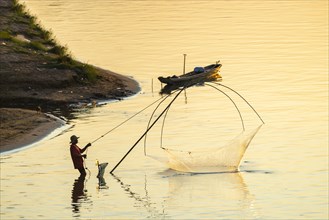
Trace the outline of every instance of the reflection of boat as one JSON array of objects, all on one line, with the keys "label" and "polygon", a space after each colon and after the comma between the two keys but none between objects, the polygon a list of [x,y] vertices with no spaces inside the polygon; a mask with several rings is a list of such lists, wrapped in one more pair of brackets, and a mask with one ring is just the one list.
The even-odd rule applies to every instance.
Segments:
[{"label": "reflection of boat", "polygon": [[222,65],[218,63],[214,64],[213,64],[203,67],[195,67],[194,70],[188,73],[179,76],[173,75],[175,76],[164,77],[160,76],[158,78],[161,83],[164,83],[168,85],[174,85],[180,87],[188,87],[196,84],[201,83],[218,80],[222,78],[220,74],[219,75],[219,71]]}]

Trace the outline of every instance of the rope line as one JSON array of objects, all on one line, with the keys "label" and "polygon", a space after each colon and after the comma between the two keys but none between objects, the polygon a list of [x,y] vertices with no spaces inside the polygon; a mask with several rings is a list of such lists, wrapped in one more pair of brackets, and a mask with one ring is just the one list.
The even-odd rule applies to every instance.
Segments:
[{"label": "rope line", "polygon": [[110,130],[108,131],[104,134],[99,137],[90,143],[93,143],[97,141],[105,136],[119,127],[133,118],[142,112],[156,103],[160,100],[164,98],[162,97],[161,97],[155,101],[141,110],[130,117]]}]

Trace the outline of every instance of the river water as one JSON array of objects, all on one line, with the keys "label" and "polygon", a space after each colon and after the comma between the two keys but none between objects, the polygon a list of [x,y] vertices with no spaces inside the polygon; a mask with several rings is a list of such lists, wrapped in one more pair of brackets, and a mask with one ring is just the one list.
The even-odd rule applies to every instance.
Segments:
[{"label": "river water", "polygon": [[[238,219],[328,219],[328,0],[260,1],[256,0],[238,1],[211,0],[145,1],[97,0],[93,1],[63,0],[25,0],[26,4],[31,13],[37,16],[45,27],[52,30],[61,44],[67,45],[77,59],[132,77],[140,83],[142,90],[139,94],[126,100],[78,112],[69,123],[69,128],[22,151],[1,155],[1,219]],[[239,172],[198,174],[173,171],[163,164],[144,155],[142,141],[136,147],[114,172],[113,176],[108,173],[144,132],[151,114],[156,105],[146,110],[119,128],[95,142],[88,152],[86,163],[92,174],[85,179],[78,179],[78,172],[73,168],[69,152],[69,137],[74,134],[80,136],[80,147],[96,139],[159,98],[160,84],[156,77],[163,75],[181,74],[183,70],[183,54],[187,54],[186,71],[221,60],[223,84],[234,89],[250,102],[265,122],[252,141],[242,160]],[[212,87],[191,87],[175,101],[167,116],[162,141],[164,147],[188,150],[223,146],[241,132],[241,122],[238,113],[229,99]],[[222,87],[238,104],[248,131],[262,124],[255,114],[237,95]],[[165,155],[160,148],[161,122],[153,128],[147,140],[147,152],[155,156]],[[104,176],[105,186],[100,187],[95,160],[109,163]],[[152,119],[160,114],[163,104]]]}]

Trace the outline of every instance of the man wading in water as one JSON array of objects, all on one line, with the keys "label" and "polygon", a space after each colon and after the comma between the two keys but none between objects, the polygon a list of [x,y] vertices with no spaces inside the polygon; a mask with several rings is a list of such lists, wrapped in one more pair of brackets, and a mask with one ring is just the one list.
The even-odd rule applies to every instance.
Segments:
[{"label": "man wading in water", "polygon": [[71,156],[74,166],[75,169],[78,169],[82,177],[86,175],[86,172],[84,167],[83,160],[88,156],[86,155],[82,155],[82,153],[86,151],[87,148],[91,146],[91,143],[89,143],[82,149],[81,149],[77,146],[78,140],[79,137],[73,135],[70,137],[71,143],[70,150]]}]

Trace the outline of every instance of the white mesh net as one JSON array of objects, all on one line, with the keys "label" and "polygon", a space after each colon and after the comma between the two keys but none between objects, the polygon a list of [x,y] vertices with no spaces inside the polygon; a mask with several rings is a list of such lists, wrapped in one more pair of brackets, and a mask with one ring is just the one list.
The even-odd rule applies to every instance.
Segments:
[{"label": "white mesh net", "polygon": [[248,146],[253,138],[261,127],[261,125],[250,132],[244,131],[226,145],[204,151],[183,151],[163,148],[167,154],[168,158],[167,165],[168,163],[169,168],[179,171],[186,172],[193,172],[197,173],[210,172],[230,172],[237,171],[239,167],[240,162]]}]

